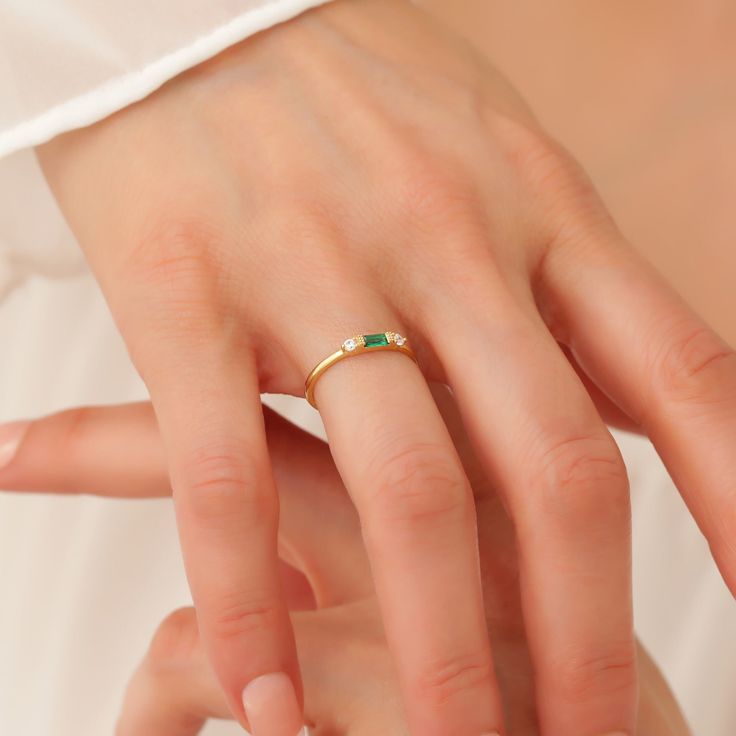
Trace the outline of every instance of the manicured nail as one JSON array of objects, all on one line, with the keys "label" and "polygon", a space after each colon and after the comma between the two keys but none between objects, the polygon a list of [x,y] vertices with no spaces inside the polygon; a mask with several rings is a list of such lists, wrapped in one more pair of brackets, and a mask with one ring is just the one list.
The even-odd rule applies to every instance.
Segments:
[{"label": "manicured nail", "polygon": [[243,692],[243,703],[252,736],[301,736],[305,733],[302,716],[291,679],[283,672],[265,674],[256,678],[247,685]]},{"label": "manicured nail", "polygon": [[0,424],[0,469],[6,467],[13,460],[24,437],[31,423],[30,421],[17,421],[4,424]]}]

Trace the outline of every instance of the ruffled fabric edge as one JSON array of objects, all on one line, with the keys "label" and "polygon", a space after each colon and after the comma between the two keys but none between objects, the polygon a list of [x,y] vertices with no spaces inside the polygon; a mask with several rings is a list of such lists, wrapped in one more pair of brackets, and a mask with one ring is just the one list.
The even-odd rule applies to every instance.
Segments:
[{"label": "ruffled fabric edge", "polygon": [[258,32],[290,19],[313,7],[324,4],[331,0],[274,0],[266,5],[259,6],[233,18],[209,33],[137,70],[111,79],[81,95],[72,98],[10,128],[0,132],[0,158],[23,149],[41,144],[64,132],[92,124],[144,98],[178,74],[216,55],[227,48]]}]

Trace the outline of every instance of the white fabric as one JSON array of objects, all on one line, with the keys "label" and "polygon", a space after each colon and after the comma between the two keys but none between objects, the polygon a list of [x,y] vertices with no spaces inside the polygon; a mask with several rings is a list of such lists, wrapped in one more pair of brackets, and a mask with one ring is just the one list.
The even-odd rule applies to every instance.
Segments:
[{"label": "white fabric", "polygon": [[[0,298],[32,272],[63,276],[81,272],[83,264],[78,248],[63,222],[29,147],[44,142],[62,132],[92,123],[146,96],[172,77],[258,31],[288,19],[327,0],[125,0],[0,0],[0,203]],[[33,215],[29,218],[23,204],[34,201]]]},{"label": "white fabric", "polygon": [[3,0],[0,17],[0,156],[43,142],[63,131],[89,124],[145,96],[176,74],[212,56],[249,35],[287,19],[327,0],[219,0],[215,3],[196,0],[127,0],[120,2],[89,0]]}]

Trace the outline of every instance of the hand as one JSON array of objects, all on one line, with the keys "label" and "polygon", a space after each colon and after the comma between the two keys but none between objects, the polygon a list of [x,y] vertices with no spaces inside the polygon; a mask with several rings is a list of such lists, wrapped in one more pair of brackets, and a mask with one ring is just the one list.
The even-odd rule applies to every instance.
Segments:
[{"label": "hand", "polygon": [[[282,571],[305,680],[306,715],[315,736],[397,736],[408,733],[393,668],[383,632],[366,554],[360,540],[358,519],[325,444],[265,408],[267,437],[281,502],[280,553],[285,560]],[[169,495],[164,454],[150,404],[70,410],[35,422],[28,431],[16,460],[0,481],[15,488],[128,497]],[[539,733],[535,713],[533,677],[521,613],[513,528],[472,453],[456,409],[445,389],[436,386],[434,393],[469,476],[473,479],[477,505],[486,621],[495,645],[509,736],[531,736]],[[228,706],[202,650],[194,609],[186,608],[175,612],[162,622],[146,655],[129,684],[116,736],[194,736],[208,718],[230,718]],[[640,677],[638,732],[641,736],[686,736],[689,732],[673,696],[653,661],[638,643]],[[267,734],[288,733],[275,721],[262,730]],[[326,529],[321,521],[327,517],[335,522]]]},{"label": "hand", "polygon": [[736,474],[736,363],[733,352],[697,319],[623,241],[581,170],[542,131],[524,104],[500,75],[408,3],[342,0],[259,35],[174,80],[154,95],[95,126],[57,139],[40,151],[47,176],[88,257],[152,397],[166,446],[183,549],[204,645],[235,713],[247,724],[240,700],[242,687],[262,673],[285,672],[299,685],[292,631],[278,576],[276,549],[277,503],[263,429],[258,390],[300,395],[307,372],[351,334],[391,329],[410,335],[424,375],[401,354],[383,353],[343,361],[319,380],[316,395],[339,470],[358,510],[386,630],[412,731],[423,736],[501,731],[501,706],[482,609],[473,495],[442,419],[430,397],[425,378],[450,384],[489,475],[498,487],[518,531],[524,613],[536,675],[539,715],[544,731],[574,736],[634,730],[636,683],[630,588],[629,498],[625,469],[615,444],[574,368],[652,438],[707,537],[731,587],[736,581],[733,478]]}]

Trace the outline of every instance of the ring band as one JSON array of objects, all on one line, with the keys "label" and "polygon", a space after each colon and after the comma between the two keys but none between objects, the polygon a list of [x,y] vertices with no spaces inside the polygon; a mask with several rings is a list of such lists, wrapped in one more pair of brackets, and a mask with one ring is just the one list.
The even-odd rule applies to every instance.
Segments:
[{"label": "ring band", "polygon": [[401,352],[417,362],[416,356],[408,343],[407,338],[398,333],[390,331],[386,332],[353,336],[342,343],[341,348],[320,362],[309,374],[305,383],[305,395],[310,404],[315,408],[317,407],[314,397],[315,386],[317,381],[331,366],[344,359],[369,352],[390,350]]}]

